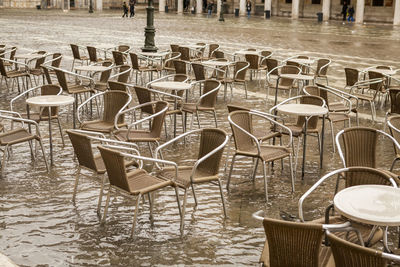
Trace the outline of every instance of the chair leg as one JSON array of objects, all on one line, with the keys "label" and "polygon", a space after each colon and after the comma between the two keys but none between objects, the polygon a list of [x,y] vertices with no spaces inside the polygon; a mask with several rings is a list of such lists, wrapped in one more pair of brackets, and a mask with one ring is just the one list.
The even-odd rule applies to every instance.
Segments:
[{"label": "chair leg", "polygon": [[255,168],[254,166],[252,177],[253,183],[255,181],[256,173],[258,167],[259,159],[258,157],[256,160]]},{"label": "chair leg", "polygon": [[216,114],[215,109],[213,112],[215,123],[216,128],[218,128],[218,126]]},{"label": "chair leg", "polygon": [[[331,136],[332,140],[333,152],[335,153],[336,151],[334,139],[334,129],[332,120],[329,120],[330,124]],[[323,136],[322,138],[324,138]]]},{"label": "chair leg", "polygon": [[390,171],[392,171],[394,167],[396,162],[399,160],[400,160],[400,158],[398,158],[396,157],[393,161],[391,166]]},{"label": "chair leg", "polygon": [[196,116],[199,130],[200,128],[201,130],[200,119],[197,109],[196,111]]},{"label": "chair leg", "polygon": [[72,202],[75,203],[77,191],[79,180],[79,176],[81,169],[80,165],[79,164],[77,171],[75,175],[75,180],[73,194],[72,198]]},{"label": "chair leg", "polygon": [[263,170],[264,182],[265,196],[267,203],[268,201],[268,195],[267,186],[268,188],[266,173],[266,163],[267,162],[263,161]]},{"label": "chair leg", "polygon": [[220,191],[221,199],[223,207],[224,214],[225,218],[227,217],[225,204],[224,195],[223,197],[222,183],[218,177],[218,183]]},{"label": "chair leg", "polygon": [[231,162],[231,165],[228,177],[227,184],[227,190],[229,193],[229,186],[232,172],[234,163],[235,162],[236,154],[234,154]]},{"label": "chair leg", "polygon": [[290,174],[291,178],[292,190],[292,194],[295,190],[294,182],[295,178],[293,172],[293,162],[292,155],[289,155]]},{"label": "chair leg", "polygon": [[182,211],[180,202],[179,197],[178,187],[176,186],[174,186],[175,193],[178,207],[180,217],[182,218]]},{"label": "chair leg", "polygon": [[4,170],[6,165],[6,161],[8,150],[8,145],[7,145],[4,150],[3,159],[1,165],[1,176],[4,177]]},{"label": "chair leg", "polygon": [[153,223],[154,218],[153,215],[153,210],[154,204],[153,202],[154,198],[152,196],[152,192],[150,193],[148,193],[149,202],[150,206],[150,213],[149,218],[152,223]]},{"label": "chair leg", "polygon": [[45,153],[43,144],[41,140],[42,139],[39,139],[39,143],[41,148],[44,160],[46,166],[47,172],[49,172],[49,168]]},{"label": "chair leg", "polygon": [[184,195],[182,210],[181,223],[180,227],[181,229],[182,234],[184,230],[184,220],[186,207],[187,195],[187,188],[185,188]]},{"label": "chair leg", "polygon": [[65,143],[63,135],[62,126],[61,126],[59,118],[57,118],[57,122],[61,137],[62,141],[63,147],[65,147]]},{"label": "chair leg", "polygon": [[191,186],[194,198],[195,204],[196,207],[198,204],[196,195],[194,185],[192,182]]},{"label": "chair leg", "polygon": [[106,200],[103,216],[103,218],[101,220],[101,224],[104,224],[106,219],[106,217],[108,210],[110,198],[111,192],[111,185],[110,183],[109,187]]},{"label": "chair leg", "polygon": [[99,196],[97,208],[97,214],[100,218],[101,220],[101,204],[104,190],[104,186],[106,178],[106,176],[104,173],[102,180]]},{"label": "chair leg", "polygon": [[135,210],[134,215],[132,226],[131,233],[131,238],[133,238],[136,224],[137,222],[137,216],[139,212],[139,207],[141,196],[142,196],[140,192],[138,196],[139,197],[137,197]]}]

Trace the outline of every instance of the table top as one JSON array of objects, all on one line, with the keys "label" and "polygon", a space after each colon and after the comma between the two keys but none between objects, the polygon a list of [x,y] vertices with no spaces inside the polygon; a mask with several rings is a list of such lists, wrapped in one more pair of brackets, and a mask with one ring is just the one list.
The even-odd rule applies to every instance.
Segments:
[{"label": "table top", "polygon": [[74,98],[70,96],[60,95],[45,95],[41,96],[37,96],[26,99],[26,103],[33,106],[52,107],[61,106],[71,104],[76,100]]},{"label": "table top", "polygon": [[203,45],[191,44],[187,44],[189,45],[179,45],[182,47],[186,47],[190,49],[196,49],[194,50],[204,48],[206,47]]},{"label": "table top", "polygon": [[191,88],[191,84],[183,82],[171,81],[158,81],[160,82],[155,82],[150,85],[152,88],[160,90],[187,90]]},{"label": "table top", "polygon": [[138,52],[139,55],[141,55],[149,57],[164,57],[170,53],[166,51],[162,51],[164,52]]},{"label": "table top", "polygon": [[289,114],[300,116],[315,116],[324,115],[328,113],[328,109],[324,107],[315,105],[307,104],[296,104],[292,103],[294,104],[284,104],[277,107],[277,109],[280,113]]},{"label": "table top", "polygon": [[299,64],[309,65],[314,63],[316,61],[313,59],[307,59],[297,58],[293,58],[288,60],[289,61],[295,62]]},{"label": "table top", "polygon": [[371,71],[380,73],[384,75],[389,75],[387,76],[395,75],[396,73],[396,71],[394,70],[388,69],[384,69],[370,68],[372,69],[368,69],[368,71]]},{"label": "table top", "polygon": [[280,77],[283,78],[291,79],[296,80],[314,80],[314,76],[310,75],[294,74],[280,74]]},{"label": "table top", "polygon": [[118,46],[107,44],[97,44],[99,45],[94,45],[94,47],[99,49],[108,50],[116,48]]},{"label": "table top", "polygon": [[45,54],[43,55],[35,53],[31,54],[23,54],[15,55],[15,57],[13,58],[18,59],[31,59],[38,58],[43,56],[47,56]]},{"label": "table top", "polygon": [[78,71],[89,71],[94,72],[101,71],[99,72],[109,69],[109,67],[97,65],[84,65],[82,66],[75,66],[74,69]]},{"label": "table top", "polygon": [[206,61],[202,61],[201,63],[205,65],[216,66],[227,66],[233,64],[232,62],[228,61],[220,61],[212,60],[208,60]]},{"label": "table top", "polygon": [[235,51],[234,54],[237,55],[244,55],[248,54],[255,55],[260,55],[261,52],[257,50],[256,51],[242,50],[237,50],[239,51]]},{"label": "table top", "polygon": [[382,226],[396,226],[400,225],[400,189],[389,186],[379,185],[362,185],[358,186],[353,186],[345,189],[337,193],[334,198],[334,202],[335,208],[339,213],[348,218],[363,223]]}]

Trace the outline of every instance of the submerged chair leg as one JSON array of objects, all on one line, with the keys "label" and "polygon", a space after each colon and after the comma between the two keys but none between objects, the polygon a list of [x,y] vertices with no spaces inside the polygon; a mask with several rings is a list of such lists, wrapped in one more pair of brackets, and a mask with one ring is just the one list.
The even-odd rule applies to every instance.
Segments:
[{"label": "submerged chair leg", "polygon": [[1,176],[4,177],[4,170],[6,166],[6,161],[8,150],[8,145],[7,145],[4,150],[3,159],[1,165]]},{"label": "submerged chair leg", "polygon": [[290,174],[291,178],[292,190],[292,194],[295,190],[295,186],[294,183],[295,177],[293,171],[293,167],[292,163],[293,165],[292,155],[289,155]]},{"label": "submerged chair leg", "polygon": [[265,196],[267,203],[268,201],[268,195],[267,186],[268,188],[266,173],[266,163],[267,162],[263,161],[263,170],[264,182]]},{"label": "submerged chair leg", "polygon": [[104,189],[104,184],[106,179],[106,175],[104,173],[102,180],[99,196],[97,208],[97,215],[101,217],[101,205]]},{"label": "submerged chair leg", "polygon": [[109,203],[110,199],[111,191],[111,186],[110,184],[108,191],[106,202],[105,206],[104,211],[103,217],[101,221],[101,224],[104,224],[105,223],[106,217],[108,210]]},{"label": "submerged chair leg", "polygon": [[63,133],[59,118],[57,118],[58,127],[59,129],[62,141],[63,147],[65,147],[65,145]]},{"label": "submerged chair leg", "polygon": [[258,167],[259,159],[258,157],[256,160],[256,162],[253,172],[252,177],[253,183],[255,181],[256,173]]},{"label": "submerged chair leg", "polygon": [[192,190],[195,203],[195,206],[199,205],[198,204],[196,195],[194,185],[192,182],[191,186]]},{"label": "submerged chair leg", "polygon": [[187,188],[185,188],[184,195],[182,210],[181,222],[181,226],[180,227],[182,233],[184,229],[184,220],[186,207],[187,195]]},{"label": "submerged chair leg", "polygon": [[43,144],[40,138],[39,140],[39,144],[40,144],[43,156],[47,171],[48,172],[49,172],[49,168],[45,153]]},{"label": "submerged chair leg", "polygon": [[75,176],[75,180],[73,194],[72,201],[75,203],[77,191],[77,189],[79,181],[79,176],[81,168],[79,165]]},{"label": "submerged chair leg", "polygon": [[227,184],[227,190],[229,193],[229,186],[232,172],[234,163],[235,162],[236,154],[234,154],[232,158],[231,165],[228,177]]},{"label": "submerged chair leg", "polygon": [[134,215],[132,226],[131,235],[132,239],[133,238],[136,224],[137,222],[137,216],[139,211],[139,207],[141,196],[142,196],[140,192],[138,196],[139,197],[137,197],[135,210]]},{"label": "submerged chair leg", "polygon": [[218,180],[218,184],[220,191],[221,199],[223,207],[224,215],[226,219],[227,216],[226,211],[225,202],[222,189],[222,184],[219,178]]}]

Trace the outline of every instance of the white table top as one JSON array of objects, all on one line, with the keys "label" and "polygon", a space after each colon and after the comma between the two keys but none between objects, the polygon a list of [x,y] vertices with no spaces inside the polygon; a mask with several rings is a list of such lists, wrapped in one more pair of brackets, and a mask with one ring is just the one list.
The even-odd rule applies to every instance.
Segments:
[{"label": "white table top", "polygon": [[296,80],[314,80],[314,76],[310,75],[294,74],[281,74],[280,77],[283,78],[291,79]]},{"label": "white table top", "polygon": [[103,66],[97,65],[85,65],[81,66],[77,66],[73,68],[78,71],[82,71],[101,72],[106,70],[110,68],[110,67]]},{"label": "white table top", "polygon": [[67,105],[72,104],[75,100],[74,98],[70,96],[60,95],[45,95],[41,96],[37,96],[26,99],[26,103],[33,106],[50,107],[54,107]]},{"label": "white table top", "polygon": [[314,63],[316,61],[313,59],[307,59],[297,58],[293,58],[288,60],[289,61],[296,62],[296,63],[305,65],[309,65]]},{"label": "white table top", "polygon": [[206,61],[202,61],[201,63],[205,65],[214,66],[227,66],[233,64],[232,62],[228,61],[220,61],[212,60],[208,60]]},{"label": "white table top", "polygon": [[141,55],[149,57],[164,57],[170,53],[166,51],[163,52],[138,52],[139,55]]},{"label": "white table top", "polygon": [[389,76],[397,74],[396,73],[396,71],[394,70],[386,69],[382,69],[372,68],[367,70],[370,71],[381,73],[381,74]]},{"label": "white table top", "polygon": [[315,105],[307,104],[296,104],[292,103],[294,104],[284,104],[277,107],[278,112],[280,112],[286,114],[290,114],[300,116],[315,116],[324,115],[328,113],[328,109],[324,107]]},{"label": "white table top", "polygon": [[193,44],[189,44],[187,45],[179,45],[182,47],[187,47],[187,48],[196,50],[197,49],[205,48],[205,46],[201,45]]},{"label": "white table top", "polygon": [[33,59],[38,58],[43,56],[47,56],[45,54],[43,55],[35,53],[31,54],[23,54],[15,55],[15,59]]},{"label": "white table top", "polygon": [[239,51],[235,51],[234,54],[235,55],[244,55],[248,54],[255,55],[260,55],[261,52],[257,50],[256,51],[242,50],[237,50]]},{"label": "white table top", "polygon": [[400,225],[400,189],[389,186],[379,185],[362,185],[358,186],[353,186],[345,189],[337,193],[334,198],[334,205],[336,210],[344,216],[355,221],[374,225],[387,226],[396,226]]},{"label": "white table top", "polygon": [[191,84],[183,82],[171,81],[158,81],[160,82],[155,82],[150,85],[153,88],[159,90],[187,90],[191,88]]}]

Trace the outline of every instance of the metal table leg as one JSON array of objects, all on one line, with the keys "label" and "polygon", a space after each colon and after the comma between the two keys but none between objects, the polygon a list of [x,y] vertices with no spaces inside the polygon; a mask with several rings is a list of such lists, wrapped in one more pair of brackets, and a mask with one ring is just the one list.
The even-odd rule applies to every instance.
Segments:
[{"label": "metal table leg", "polygon": [[307,133],[307,129],[309,117],[305,117],[304,133],[302,134],[304,135],[303,142],[303,151],[302,168],[302,181],[304,178],[305,165],[306,149],[306,145]]},{"label": "metal table leg", "polygon": [[[325,115],[323,115],[322,119],[322,123],[321,140],[320,157],[320,168],[322,168],[323,164],[323,156],[324,152],[323,154],[324,148],[324,140],[325,124]],[[333,145],[335,145],[334,143]]]},{"label": "metal table leg", "polygon": [[53,158],[53,146],[52,139],[51,122],[51,107],[48,107],[48,116],[49,130],[49,134],[50,150],[50,162],[51,166],[54,165]]}]

